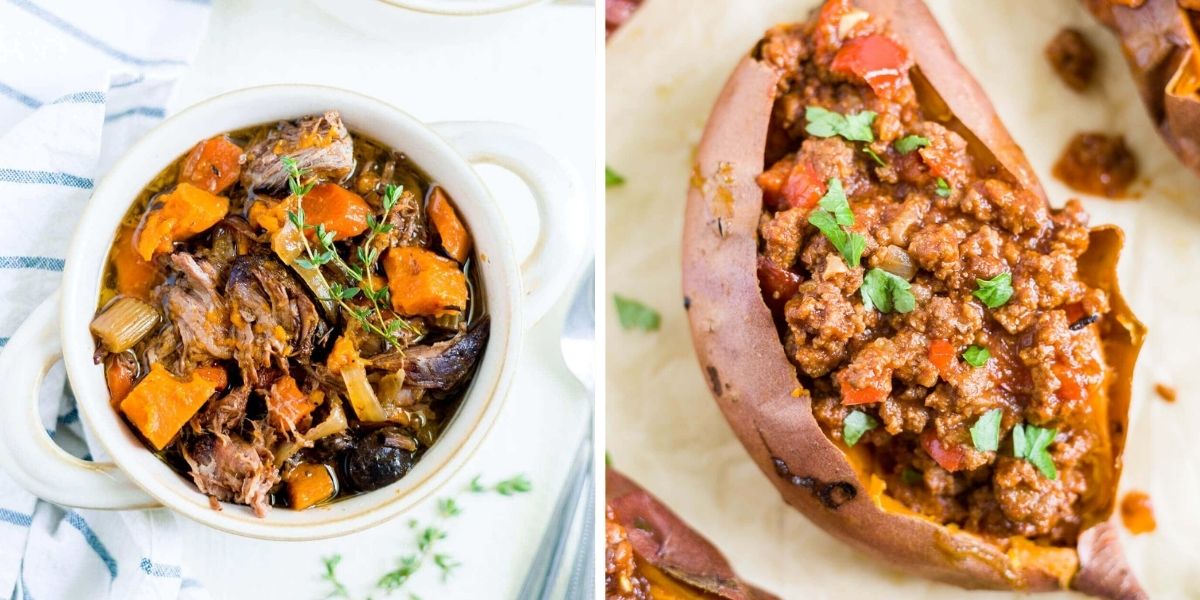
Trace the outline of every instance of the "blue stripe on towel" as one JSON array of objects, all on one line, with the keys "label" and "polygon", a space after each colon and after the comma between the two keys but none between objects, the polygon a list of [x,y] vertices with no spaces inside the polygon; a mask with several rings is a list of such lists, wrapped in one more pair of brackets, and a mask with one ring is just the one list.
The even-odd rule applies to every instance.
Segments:
[{"label": "blue stripe on towel", "polygon": [[0,348],[6,346],[10,338],[8,337],[0,337]]},{"label": "blue stripe on towel", "polygon": [[203,587],[200,581],[192,578],[183,578],[181,582],[181,588],[201,588]]},{"label": "blue stripe on towel", "polygon": [[32,522],[32,515],[21,513],[8,509],[0,508],[0,522],[4,522],[21,527],[30,527]]},{"label": "blue stripe on towel", "polygon": [[0,168],[0,182],[27,184],[35,184],[58,185],[83,189],[91,189],[94,185],[91,179],[61,172],[56,172]]},{"label": "blue stripe on towel", "polygon": [[58,258],[30,256],[0,256],[0,270],[7,269],[26,269],[56,271],[63,271],[65,264],[65,260]]},{"label": "blue stripe on towel", "polygon": [[36,109],[42,105],[40,101],[0,82],[0,95],[8,97],[27,106],[27,107]]},{"label": "blue stripe on towel", "polygon": [[103,104],[105,100],[105,96],[103,92],[95,91],[83,91],[64,95],[54,100],[51,104]]},{"label": "blue stripe on towel", "polygon": [[147,574],[155,577],[176,578],[181,578],[181,567],[175,565],[163,564],[155,564],[148,558],[142,558],[140,562],[140,568]]},{"label": "blue stripe on towel", "polygon": [[112,57],[127,63],[142,66],[180,65],[187,65],[186,61],[174,59],[148,59],[134,56],[111,46],[61,18],[28,0],[8,0],[9,3],[29,13],[68,34],[80,41],[97,49]]},{"label": "blue stripe on towel", "polygon": [[20,567],[21,571],[20,576],[20,586],[22,593],[22,600],[34,600],[28,589],[28,586],[24,578],[24,565],[22,560]]},{"label": "blue stripe on towel", "polygon": [[65,514],[65,518],[69,524],[78,530],[84,538],[87,543],[98,556],[105,565],[113,578],[117,578],[118,570],[117,563],[100,540],[81,515],[72,510],[68,510]]},{"label": "blue stripe on towel", "polygon": [[72,408],[70,411],[58,417],[58,425],[71,425],[79,420],[78,408]]},{"label": "blue stripe on towel", "polygon": [[123,88],[138,84],[145,80],[145,76],[139,74],[138,76],[132,79],[124,81],[115,84],[109,85],[111,89]]},{"label": "blue stripe on towel", "polygon": [[140,115],[150,117],[161,118],[165,116],[165,109],[157,107],[143,107],[137,107],[113,114],[105,117],[105,122],[110,122],[124,118],[133,115]]}]

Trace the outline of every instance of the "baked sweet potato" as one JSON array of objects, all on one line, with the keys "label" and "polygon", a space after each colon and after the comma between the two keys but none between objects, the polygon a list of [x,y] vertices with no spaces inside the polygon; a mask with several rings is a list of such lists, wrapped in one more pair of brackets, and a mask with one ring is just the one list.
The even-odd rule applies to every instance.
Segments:
[{"label": "baked sweet potato", "polygon": [[725,558],[709,541],[693,530],[659,500],[611,467],[606,470],[606,597],[610,600],[645,598],[668,600],[776,600],[775,596],[757,589],[738,578]]},{"label": "baked sweet potato", "polygon": [[1160,134],[1185,166],[1200,174],[1200,61],[1200,51],[1193,23],[1200,5],[1186,0],[1084,0],[1087,6],[1119,39],[1136,87]]},{"label": "baked sweet potato", "polygon": [[[695,349],[711,393],[744,446],[789,504],[836,537],[907,572],[965,587],[1040,591],[1070,588],[1113,599],[1146,597],[1126,564],[1110,522],[1123,451],[1133,366],[1145,331],[1120,296],[1114,271],[1123,236],[1114,226],[1086,230],[1086,217],[1077,203],[1052,209],[1030,165],[977,84],[959,63],[934,18],[920,0],[829,0],[808,23],[774,28],[737,66],[713,108],[699,147],[686,207],[682,281]],[[820,202],[763,202],[778,174],[759,178],[784,160],[819,172]],[[1056,278],[1034,272],[1042,259],[1071,265]],[[856,61],[837,57],[846,48],[873,47]],[[1066,459],[1065,449],[1077,442],[1082,450],[1075,464]],[[1074,349],[1081,353],[1037,355],[1037,348]],[[800,186],[783,199],[808,197]]]}]

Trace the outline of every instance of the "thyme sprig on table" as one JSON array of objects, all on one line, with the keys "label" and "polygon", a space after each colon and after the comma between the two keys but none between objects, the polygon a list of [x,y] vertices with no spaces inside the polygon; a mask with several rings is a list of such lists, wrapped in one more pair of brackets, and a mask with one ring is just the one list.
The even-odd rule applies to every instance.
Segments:
[{"label": "thyme sprig on table", "polygon": [[[334,234],[321,223],[310,225],[306,222],[302,201],[315,185],[314,181],[302,182],[307,170],[301,169],[294,157],[282,156],[281,160],[288,174],[289,190],[296,200],[295,209],[287,212],[288,220],[299,230],[305,256],[295,261],[298,266],[319,272],[322,266],[333,265],[357,285],[345,286],[334,281],[328,284],[331,297],[327,299],[336,303],[359,322],[364,329],[379,336],[393,346],[402,346],[396,334],[402,329],[416,331],[411,324],[402,318],[385,319],[381,306],[387,304],[389,297],[388,287],[375,285],[373,273],[382,252],[372,244],[376,236],[390,232],[393,227],[388,221],[403,191],[403,187],[388,183],[382,199],[384,214],[380,220],[369,214],[367,221],[369,232],[355,254],[356,264],[349,264],[341,256],[334,244]],[[371,308],[358,308],[347,303],[361,293],[371,304]],[[317,248],[308,242],[307,230],[313,232]]]},{"label": "thyme sprig on table", "polygon": [[[375,588],[389,595],[403,589],[424,566],[431,564],[438,569],[442,582],[447,581],[463,564],[441,549],[439,544],[450,536],[445,526],[448,521],[462,514],[463,510],[457,497],[450,496],[438,499],[435,517],[425,524],[413,518],[408,524],[414,535],[415,550],[398,558],[396,567],[381,576],[375,583]],[[475,477],[468,485],[465,492],[476,495],[491,492],[507,497],[528,492],[533,488],[531,482],[522,474],[490,484],[481,483],[481,476]],[[339,579],[336,570],[342,559],[341,555],[336,554],[322,559],[325,571],[320,578],[331,587],[325,599],[338,598],[351,599],[347,586]],[[419,600],[419,596],[409,591],[409,600]]]}]

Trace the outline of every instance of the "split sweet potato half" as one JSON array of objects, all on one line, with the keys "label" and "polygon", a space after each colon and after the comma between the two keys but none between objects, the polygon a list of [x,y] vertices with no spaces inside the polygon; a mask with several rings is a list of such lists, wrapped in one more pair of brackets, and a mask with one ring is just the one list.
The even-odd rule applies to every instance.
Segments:
[{"label": "split sweet potato half", "polygon": [[[762,43],[738,64],[712,110],[699,150],[686,206],[683,258],[684,293],[696,352],[713,397],[748,452],[788,503],[831,534],[903,571],[965,587],[1041,591],[1070,588],[1109,598],[1146,597],[1125,562],[1110,521],[1121,467],[1133,368],[1145,331],[1122,299],[1116,282],[1116,262],[1122,243],[1121,230],[1110,226],[1084,231],[1086,250],[1071,259],[1076,265],[1071,281],[1107,298],[1103,314],[1072,321],[1072,333],[1085,328],[1097,356],[1085,393],[1089,426],[1103,448],[1088,468],[1086,498],[1077,501],[1076,530],[1066,537],[987,534],[915,509],[892,494],[896,474],[886,472],[891,461],[821,424],[813,408],[841,386],[842,404],[881,402],[881,397],[854,399],[847,394],[847,373],[812,374],[820,368],[795,362],[797,342],[781,338],[779,298],[765,302],[760,230],[766,207],[824,210],[834,184],[811,178],[822,187],[808,200],[794,189],[783,200],[764,194],[764,173],[780,160],[773,115],[787,83],[777,61],[767,60]],[[923,115],[964,143],[976,176],[997,181],[1049,219],[1064,219],[1062,210],[1053,210],[1023,153],[1001,123],[983,91],[957,60],[937,22],[920,0],[829,0],[816,20],[836,13],[849,19],[815,24],[815,33],[847,45],[864,26],[868,34],[888,38],[856,46],[902,47],[903,69],[888,71],[870,51],[862,62],[869,68],[846,71],[863,77],[877,94],[886,94],[888,82],[910,83]],[[934,168],[923,191],[907,184],[882,188],[959,200],[970,192],[942,179]],[[946,472],[967,471],[926,446],[922,460]],[[855,271],[859,257],[843,250],[842,257],[820,263],[840,273]],[[888,149],[887,156],[872,156],[881,169],[901,168],[914,159]],[[861,257],[864,267],[877,265],[882,247],[869,241]],[[845,188],[851,209],[867,201],[846,178]],[[858,232],[889,225],[859,213]],[[814,97],[845,104],[844,90]],[[981,306],[977,309],[992,327],[1000,320]],[[855,294],[849,298],[858,319],[865,311]],[[1013,449],[993,451],[990,455],[1011,462]],[[812,159],[803,149],[781,160]],[[930,296],[915,293],[918,307]]]}]

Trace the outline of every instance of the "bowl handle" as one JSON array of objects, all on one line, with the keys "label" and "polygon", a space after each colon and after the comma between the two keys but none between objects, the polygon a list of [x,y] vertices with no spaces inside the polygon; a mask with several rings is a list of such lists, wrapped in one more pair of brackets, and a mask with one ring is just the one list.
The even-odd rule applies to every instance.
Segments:
[{"label": "bowl handle", "polygon": [[533,249],[521,264],[524,301],[525,321],[530,325],[536,323],[558,300],[574,277],[581,260],[584,247],[590,237],[585,228],[582,188],[575,171],[549,151],[526,130],[514,125],[492,122],[445,122],[432,125],[433,129],[459,151],[469,162],[493,164],[515,173],[529,187],[536,203],[540,222],[538,236]]},{"label": "bowl handle", "polygon": [[0,355],[0,379],[6,390],[0,397],[0,464],[17,483],[41,499],[64,506],[93,509],[128,509],[157,507],[158,503],[133,483],[112,463],[96,463],[75,458],[57,446],[43,427],[38,407],[40,386],[47,372],[63,356],[57,323],[59,296],[57,291],[34,310],[11,338]]}]

